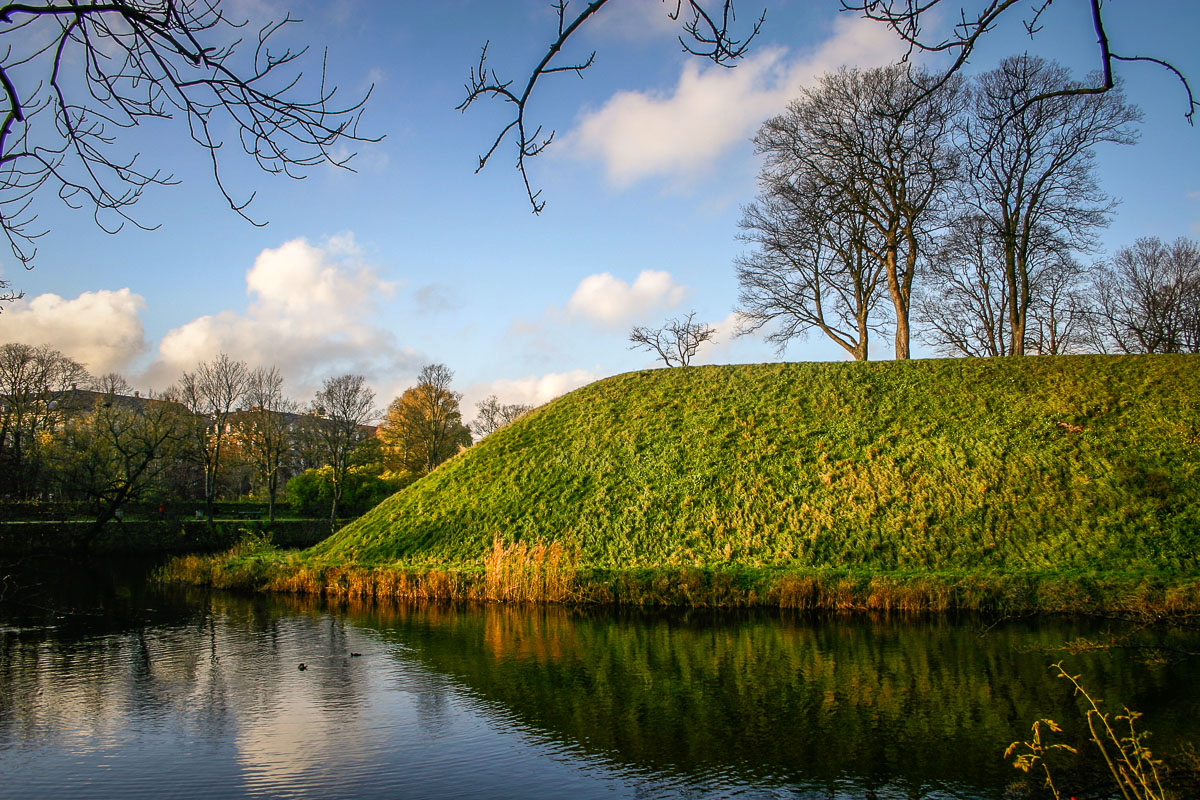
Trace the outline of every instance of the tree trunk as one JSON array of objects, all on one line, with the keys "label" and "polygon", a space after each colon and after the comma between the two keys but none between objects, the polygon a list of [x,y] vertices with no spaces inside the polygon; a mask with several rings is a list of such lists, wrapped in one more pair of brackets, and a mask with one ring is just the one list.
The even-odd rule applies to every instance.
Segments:
[{"label": "tree trunk", "polygon": [[892,300],[896,317],[896,326],[894,339],[895,349],[895,359],[900,360],[910,359],[909,297],[900,279],[897,267],[897,250],[894,233],[889,232],[886,259],[886,270],[889,294]]},{"label": "tree trunk", "polygon": [[336,531],[336,523],[339,504],[341,491],[339,484],[335,483],[333,488],[332,497],[330,521],[330,526],[331,532]]},{"label": "tree trunk", "polygon": [[907,309],[905,309],[903,315],[898,307],[897,314],[895,338],[895,358],[898,360],[908,360],[910,357],[910,330]]}]

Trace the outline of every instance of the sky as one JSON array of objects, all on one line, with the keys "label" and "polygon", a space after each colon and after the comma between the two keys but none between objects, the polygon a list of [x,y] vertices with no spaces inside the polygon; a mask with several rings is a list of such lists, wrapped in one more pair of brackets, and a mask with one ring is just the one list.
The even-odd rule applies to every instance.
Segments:
[{"label": "sky", "polygon": [[[652,355],[629,347],[630,328],[692,312],[719,332],[695,363],[842,360],[846,354],[817,333],[778,352],[758,336],[735,337],[740,208],[754,199],[759,165],[751,140],[757,128],[827,70],[891,64],[905,51],[884,27],[840,12],[837,0],[738,0],[742,27],[766,9],[763,32],[738,67],[726,70],[682,52],[666,4],[655,0],[613,0],[570,42],[567,57],[597,57],[582,79],[568,73],[544,77],[526,114],[556,137],[528,168],[547,205],[532,215],[510,143],[477,175],[474,167],[508,117],[501,104],[485,102],[459,113],[468,74],[487,41],[490,67],[522,84],[556,34],[557,19],[547,0],[444,0],[433,2],[222,0],[228,14],[257,20],[281,17],[285,10],[304,22],[287,31],[288,44],[311,47],[306,61],[311,79],[325,50],[329,80],[347,98],[372,89],[360,130],[383,141],[358,146],[353,172],[320,165],[299,182],[263,173],[230,142],[222,153],[222,170],[235,196],[255,195],[249,213],[268,225],[256,228],[231,211],[213,184],[204,153],[189,143],[177,120],[143,126],[126,140],[146,161],[175,174],[181,185],[149,190],[133,212],[151,231],[128,226],[116,236],[99,231],[88,212],[69,209],[51,192],[35,198],[44,236],[32,271],[0,253],[0,274],[25,296],[0,310],[0,340],[52,345],[97,373],[120,372],[142,391],[161,391],[221,351],[255,366],[279,366],[291,397],[306,403],[326,378],[347,373],[364,374],[383,409],[431,362],[452,368],[468,421],[478,401],[493,393],[503,402],[538,404],[601,377],[655,366]],[[1099,148],[1099,181],[1120,204],[1090,262],[1142,236],[1200,237],[1200,129],[1185,122],[1186,96],[1178,79],[1153,64],[1122,64],[1117,74],[1144,114],[1138,145]],[[1200,4],[1194,0],[1125,0],[1103,6],[1114,51],[1168,59],[1200,88]],[[1026,51],[1058,60],[1080,77],[1100,64],[1087,3],[1052,5],[1033,39],[1025,31],[1020,7],[984,39],[968,70],[992,69],[1004,56]],[[871,357],[890,358],[891,342],[877,337]]]}]

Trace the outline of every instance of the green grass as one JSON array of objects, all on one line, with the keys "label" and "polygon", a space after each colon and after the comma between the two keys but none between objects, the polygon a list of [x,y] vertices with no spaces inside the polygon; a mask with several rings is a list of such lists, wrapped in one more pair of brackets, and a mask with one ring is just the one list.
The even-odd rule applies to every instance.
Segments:
[{"label": "green grass", "polygon": [[1200,356],[1079,356],[868,363],[780,364],[659,370],[614,376],[564,396],[482,441],[304,554],[313,565],[480,568],[496,543],[559,544],[580,569],[611,570],[721,568],[864,571],[868,573],[1151,573],[1193,579],[1200,564]]}]

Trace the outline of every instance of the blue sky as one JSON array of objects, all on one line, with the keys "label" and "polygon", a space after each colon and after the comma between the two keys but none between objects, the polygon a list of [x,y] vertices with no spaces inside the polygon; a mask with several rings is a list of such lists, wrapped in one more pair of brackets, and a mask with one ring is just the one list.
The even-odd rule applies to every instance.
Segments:
[{"label": "blue sky", "polygon": [[[26,295],[0,313],[0,340],[52,344],[98,372],[121,371],[139,388],[162,390],[199,361],[223,351],[254,364],[278,364],[294,397],[304,402],[326,377],[351,371],[367,375],[381,408],[412,382],[423,363],[442,362],[454,369],[468,420],[478,399],[495,392],[505,402],[541,402],[595,378],[654,365],[648,354],[627,349],[628,330],[690,310],[722,331],[705,363],[842,359],[843,353],[817,336],[791,345],[781,356],[757,337],[732,338],[739,207],[753,199],[758,167],[750,141],[756,128],[819,74],[843,64],[870,66],[893,62],[903,51],[887,30],[838,12],[836,0],[738,2],[745,23],[765,6],[768,22],[747,59],[735,70],[722,70],[681,53],[666,7],[657,0],[613,0],[571,46],[576,53],[599,52],[585,79],[553,75],[542,84],[528,114],[558,134],[553,146],[529,168],[549,205],[541,216],[532,215],[509,149],[480,174],[473,169],[508,112],[485,102],[463,114],[455,110],[482,43],[491,39],[490,62],[501,74],[523,81],[554,36],[556,19],[546,0],[449,0],[432,3],[341,1],[285,4],[303,22],[290,41],[328,48],[329,77],[349,96],[376,85],[364,117],[364,131],[387,138],[359,149],[356,174],[320,166],[299,182],[263,174],[231,149],[223,165],[235,193],[257,192],[251,212],[271,224],[257,229],[231,212],[213,186],[203,156],[169,123],[134,132],[144,159],[172,170],[184,184],[147,193],[135,215],[160,229],[104,235],[86,212],[70,211],[50,195],[38,200],[45,236],[33,272],[1,259],[3,275]],[[1100,150],[1100,181],[1121,206],[1101,241],[1108,252],[1143,236],[1200,236],[1200,128],[1186,125],[1184,92],[1176,79],[1152,65],[1126,65],[1118,73],[1145,115],[1139,145]],[[1200,85],[1200,4],[1191,0],[1127,0],[1104,5],[1114,50],[1169,59]],[[988,69],[1006,55],[1026,50],[1057,59],[1081,75],[1099,64],[1086,3],[1055,3],[1034,40],[1023,33],[1019,9],[976,53],[971,69]],[[278,15],[285,5],[270,0],[225,0],[235,16]],[[891,344],[880,339],[876,357],[887,358]]]}]

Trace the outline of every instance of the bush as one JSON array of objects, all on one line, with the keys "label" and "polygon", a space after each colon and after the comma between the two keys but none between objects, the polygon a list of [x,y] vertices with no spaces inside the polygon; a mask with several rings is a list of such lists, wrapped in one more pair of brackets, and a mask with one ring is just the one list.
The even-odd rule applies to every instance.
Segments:
[{"label": "bush", "polygon": [[[416,476],[408,472],[371,474],[372,470],[361,468],[352,468],[349,473],[339,508],[340,515],[358,516],[373,508],[388,497],[416,480]],[[329,514],[333,497],[332,469],[327,466],[302,472],[288,481],[285,491],[286,501],[296,513],[302,516],[320,517]]]}]

